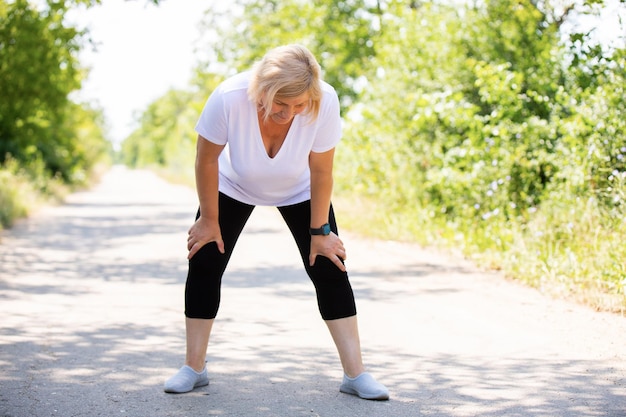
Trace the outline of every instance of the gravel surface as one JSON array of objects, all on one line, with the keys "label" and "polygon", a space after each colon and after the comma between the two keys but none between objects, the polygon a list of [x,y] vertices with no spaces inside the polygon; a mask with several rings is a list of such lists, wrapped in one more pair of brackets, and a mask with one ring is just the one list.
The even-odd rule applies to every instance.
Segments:
[{"label": "gravel surface", "polygon": [[337,416],[626,416],[626,317],[596,312],[582,306],[552,299],[494,273],[479,270],[466,261],[409,244],[359,239],[348,233],[340,233],[348,249],[348,267],[356,296],[364,358],[369,371],[389,387],[392,398],[387,402],[365,401],[338,391],[342,373],[333,343],[317,310],[313,288],[301,267],[295,246],[276,209],[257,207],[238,244],[224,279],[222,303],[207,355],[210,385],[182,395],[164,394],[161,384],[181,366],[184,358],[183,294],[186,271],[186,233],[196,212],[195,191],[166,183],[149,172],[115,167],[90,191],[70,195],[65,205],[48,208],[2,232],[0,246],[0,417],[63,416]]}]

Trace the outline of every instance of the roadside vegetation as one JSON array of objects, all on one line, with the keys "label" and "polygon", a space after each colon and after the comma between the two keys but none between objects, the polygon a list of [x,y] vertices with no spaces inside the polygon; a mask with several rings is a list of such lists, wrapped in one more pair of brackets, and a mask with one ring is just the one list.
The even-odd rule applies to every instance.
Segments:
[{"label": "roadside vegetation", "polygon": [[[319,58],[326,79],[340,93],[345,134],[336,155],[336,206],[342,224],[356,233],[387,239],[410,241],[462,253],[484,267],[502,270],[505,275],[556,296],[581,301],[596,309],[624,313],[626,309],[626,99],[626,49],[624,36],[608,40],[595,38],[594,24],[600,11],[608,7],[625,17],[626,1],[585,0],[566,2],[526,0],[490,0],[481,2],[368,0],[341,1],[333,0],[236,0],[223,16],[213,11],[204,18],[204,46],[195,77],[185,91],[173,90],[151,103],[138,120],[138,127],[122,144],[121,158],[128,166],[154,169],[170,179],[192,185],[195,144],[193,127],[208,95],[225,77],[248,67],[269,49],[280,44],[299,42],[310,48]],[[66,181],[75,175],[46,164],[46,169]]]},{"label": "roadside vegetation", "polygon": [[112,153],[110,144],[104,138],[101,112],[83,103],[75,103],[69,95],[80,88],[84,73],[79,65],[76,54],[82,44],[83,32],[65,24],[64,18],[69,6],[92,3],[87,1],[66,2],[50,1],[46,3],[21,0],[10,1],[0,0],[0,228],[11,226],[16,219],[26,216],[41,204],[48,204],[62,198],[67,191],[89,184],[99,164],[106,164]]}]

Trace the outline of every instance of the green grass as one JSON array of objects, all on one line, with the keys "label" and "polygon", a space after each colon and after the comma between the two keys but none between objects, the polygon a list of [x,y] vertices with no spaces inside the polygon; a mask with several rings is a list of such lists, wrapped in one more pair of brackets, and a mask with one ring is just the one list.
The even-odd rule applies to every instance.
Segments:
[{"label": "green grass", "polygon": [[0,166],[0,229],[9,227],[18,219],[27,216],[38,203],[39,199],[39,194],[26,174],[20,169],[14,160],[8,160],[4,165]]},{"label": "green grass", "polygon": [[108,163],[99,164],[94,167],[89,176],[79,183],[68,184],[57,178],[52,178],[45,173],[41,161],[35,160],[25,167],[12,158],[8,158],[0,167],[0,229],[11,227],[18,219],[27,217],[44,205],[59,204],[69,192],[87,187],[97,181],[100,176],[108,167]]},{"label": "green grass", "polygon": [[493,219],[487,224],[479,224],[475,220],[443,221],[430,210],[413,206],[390,209],[374,199],[368,199],[339,192],[334,200],[338,218],[343,228],[370,237],[393,240],[408,241],[461,254],[473,260],[478,266],[502,271],[505,276],[521,281],[551,296],[573,300],[587,305],[594,309],[624,314],[626,310],[626,247],[623,243],[626,235],[626,223],[624,213],[610,213],[602,210],[594,200],[569,202],[565,204],[546,204],[525,222]]}]

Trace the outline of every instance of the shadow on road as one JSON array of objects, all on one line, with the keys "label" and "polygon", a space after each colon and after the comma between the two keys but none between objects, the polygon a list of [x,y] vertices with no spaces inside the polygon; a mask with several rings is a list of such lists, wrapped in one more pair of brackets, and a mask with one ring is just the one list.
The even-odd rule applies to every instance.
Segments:
[{"label": "shadow on road", "polygon": [[[162,368],[179,359],[172,353],[178,348],[174,332],[166,332],[159,326],[118,326],[74,333],[68,340],[28,341],[17,342],[0,353],[3,368],[0,407],[3,416],[96,415],[173,416],[211,415],[226,416],[290,416],[309,415],[332,416],[451,416],[471,416],[623,416],[624,408],[610,408],[626,402],[625,394],[603,377],[616,371],[588,361],[556,361],[513,358],[494,361],[484,358],[462,358],[443,354],[425,357],[408,354],[393,355],[388,361],[371,364],[379,370],[378,377],[392,389],[393,399],[388,403],[367,402],[339,393],[335,354],[332,350],[298,349],[296,353],[288,347],[273,344],[241,345],[227,355],[221,355],[219,342],[209,360],[211,384],[186,395],[169,395],[161,392]],[[368,351],[370,357],[386,356],[391,352]],[[149,341],[156,338],[165,342],[157,345]],[[580,368],[589,370],[584,376],[579,373]],[[399,363],[404,364],[404,371],[397,371]],[[385,373],[386,368],[396,372]]]}]

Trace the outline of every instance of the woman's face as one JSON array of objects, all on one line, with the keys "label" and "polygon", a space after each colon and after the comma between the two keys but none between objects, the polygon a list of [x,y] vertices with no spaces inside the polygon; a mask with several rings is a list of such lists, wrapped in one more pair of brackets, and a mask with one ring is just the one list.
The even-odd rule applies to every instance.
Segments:
[{"label": "woman's face", "polygon": [[306,110],[309,100],[309,93],[305,93],[296,97],[275,97],[270,112],[270,117],[276,124],[286,124],[291,122],[295,115],[299,114]]}]

